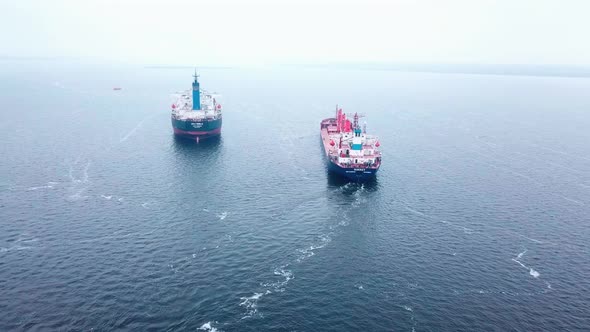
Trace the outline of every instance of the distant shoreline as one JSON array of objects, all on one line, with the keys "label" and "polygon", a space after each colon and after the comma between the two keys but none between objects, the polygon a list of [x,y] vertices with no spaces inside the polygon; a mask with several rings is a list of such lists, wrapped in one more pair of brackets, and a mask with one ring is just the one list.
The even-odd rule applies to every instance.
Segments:
[{"label": "distant shoreline", "polygon": [[366,70],[385,71],[412,72],[437,73],[458,74],[492,75],[531,76],[558,77],[574,77],[583,78],[590,77],[590,66],[574,65],[534,65],[512,64],[414,64],[360,63],[344,63],[340,64],[320,64],[316,65],[302,64],[290,64],[284,66],[303,67]]},{"label": "distant shoreline", "polygon": [[[459,74],[488,75],[515,76],[554,77],[590,78],[590,65],[571,65],[549,64],[539,65],[517,64],[461,64],[393,63],[350,63],[329,63],[307,64],[301,63],[271,64],[263,67],[321,68],[330,69],[384,71]],[[187,65],[143,64],[139,63],[135,64],[128,65],[136,65],[148,69],[190,70],[199,69],[216,69],[229,70],[244,67],[248,69],[249,65],[205,65],[201,66]],[[13,61],[51,61],[66,62],[70,61],[80,64],[89,58],[70,57],[5,56],[0,54],[0,62]],[[121,65],[125,63],[100,61],[101,65]],[[94,64],[90,60],[88,64]]]},{"label": "distant shoreline", "polygon": [[234,67],[228,66],[198,66],[178,65],[145,65],[144,68],[149,69],[188,69],[192,70],[197,69],[234,69]]}]

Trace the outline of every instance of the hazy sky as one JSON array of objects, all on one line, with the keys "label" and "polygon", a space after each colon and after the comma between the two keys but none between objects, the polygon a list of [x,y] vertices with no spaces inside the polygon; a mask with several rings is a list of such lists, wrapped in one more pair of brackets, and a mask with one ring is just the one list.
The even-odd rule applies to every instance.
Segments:
[{"label": "hazy sky", "polygon": [[191,1],[121,0],[0,0],[0,55],[19,56],[54,56],[97,57],[103,59],[158,64],[236,64],[346,62],[352,61],[464,63],[515,63],[590,64],[590,1],[584,0],[391,0],[387,1],[313,0],[282,1],[258,0],[252,1],[220,0]]}]

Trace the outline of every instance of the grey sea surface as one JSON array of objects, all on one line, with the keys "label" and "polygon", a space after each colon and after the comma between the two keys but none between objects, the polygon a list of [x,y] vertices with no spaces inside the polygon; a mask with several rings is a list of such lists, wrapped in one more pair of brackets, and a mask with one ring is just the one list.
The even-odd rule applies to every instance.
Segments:
[{"label": "grey sea surface", "polygon": [[[205,68],[200,71],[202,88],[220,93],[225,115],[221,138],[198,143],[174,138],[170,122],[171,93],[190,88],[192,70],[142,66],[63,64],[47,61],[18,61],[11,59],[0,62],[0,315],[0,331],[92,330],[319,331],[586,331],[590,329],[590,78],[429,73],[370,69],[285,67],[269,68]],[[368,131],[380,137],[384,163],[374,182],[362,184],[349,183],[327,174],[320,145],[319,121],[334,114],[336,103],[346,111],[364,113]]]}]

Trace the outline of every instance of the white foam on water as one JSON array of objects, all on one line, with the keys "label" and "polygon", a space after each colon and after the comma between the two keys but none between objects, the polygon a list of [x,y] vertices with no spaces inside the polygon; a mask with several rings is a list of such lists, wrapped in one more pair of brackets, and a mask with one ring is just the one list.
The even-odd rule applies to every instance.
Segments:
[{"label": "white foam on water", "polygon": [[298,249],[299,252],[303,254],[302,255],[298,257],[296,261],[299,263],[308,258],[316,254],[311,250],[307,249]]},{"label": "white foam on water", "polygon": [[125,199],[122,197],[121,197],[117,200],[120,202],[121,202]]},{"label": "white foam on water", "polygon": [[74,163],[69,165],[68,175],[72,183],[87,183],[89,178],[88,174],[88,170],[91,163],[89,161],[86,165],[83,170],[82,177],[78,179],[74,177],[73,172],[73,166],[78,164],[80,157],[78,157]]},{"label": "white foam on water", "polygon": [[15,242],[20,243],[24,243],[37,242],[38,240],[38,238],[32,238],[28,239],[20,238]]},{"label": "white foam on water", "polygon": [[46,184],[50,185],[55,185],[59,183],[60,182],[58,182],[51,181]]},{"label": "white foam on water", "polygon": [[192,255],[193,258],[196,258],[196,254],[194,252]]},{"label": "white foam on water", "polygon": [[405,206],[405,209],[415,214],[426,217],[427,216],[423,213],[419,211],[413,209],[407,206]]},{"label": "white foam on water", "polygon": [[[258,300],[264,295],[270,294],[273,292],[284,292],[287,285],[290,281],[294,279],[294,273],[289,268],[290,262],[274,269],[273,274],[276,276],[282,277],[285,279],[272,282],[262,283],[260,285],[265,288],[264,293],[258,292],[249,297],[240,297],[241,301],[239,305],[246,308],[246,314],[241,319],[249,318],[258,313],[257,306]],[[314,255],[316,250],[325,247],[332,239],[329,233],[319,236],[319,243],[314,244],[304,249],[296,250],[302,254],[295,261],[299,263],[305,259]],[[229,233],[227,236],[230,241],[233,241]],[[359,289],[364,289],[362,285],[358,285]]]},{"label": "white foam on water", "polygon": [[130,137],[135,134],[135,133],[142,125],[147,119],[151,117],[152,116],[148,116],[140,121],[136,126],[123,137],[120,139],[120,143],[124,142],[125,141]]},{"label": "white foam on water", "polygon": [[338,190],[343,191],[348,190],[353,184],[350,182],[347,183],[339,187]]},{"label": "white foam on water", "polygon": [[239,299],[243,301],[238,305],[245,307],[246,309],[246,314],[241,318],[244,319],[249,318],[253,316],[258,312],[257,308],[257,304],[258,300],[266,293],[254,293],[252,296],[248,297],[242,297]]},{"label": "white foam on water", "polygon": [[[246,314],[241,319],[249,318],[258,313],[257,306],[257,302],[262,296],[270,294],[273,292],[284,292],[287,285],[290,281],[294,279],[294,273],[288,268],[290,264],[288,263],[274,269],[273,274],[284,279],[272,282],[261,283],[261,286],[266,288],[264,293],[258,292],[249,297],[241,297],[240,306],[246,307]],[[312,246],[308,249],[298,250],[304,253],[304,258],[313,255],[313,250],[324,246],[326,244],[319,246]],[[326,236],[321,236],[321,242],[327,242],[330,238]],[[231,242],[231,235],[227,235],[227,236]],[[302,257],[296,260],[301,262]]]},{"label": "white foam on water", "polygon": [[504,232],[509,233],[535,243],[542,244],[546,243],[554,245],[556,244],[550,242],[537,240],[538,239],[531,238],[516,232],[501,227],[488,225],[487,227],[500,230]]},{"label": "white foam on water", "polygon": [[212,326],[212,322],[210,321],[206,323],[204,323],[200,328],[199,326],[198,330],[202,330],[212,332],[221,332],[216,328]]},{"label": "white foam on water", "polygon": [[87,189],[85,187],[74,194],[68,196],[67,199],[68,201],[73,202],[84,200],[88,198],[90,196],[85,196],[81,194]]},{"label": "white foam on water", "polygon": [[175,273],[175,274],[179,272],[180,268],[179,270],[179,267],[175,267],[174,264],[169,264],[170,269]]},{"label": "white foam on water", "polygon": [[220,219],[218,220],[222,220],[226,219],[226,218],[228,214],[229,213],[225,211],[221,213],[216,216]]},{"label": "white foam on water", "polygon": [[322,243],[322,247],[324,246],[332,240],[329,234],[325,234],[320,236],[320,239]]},{"label": "white foam on water", "polygon": [[[286,264],[274,270],[274,275],[284,277],[284,280],[273,282],[260,284],[264,287],[272,288],[276,292],[281,292],[286,291],[284,287],[288,284],[290,280],[294,279],[294,273],[290,270],[286,269],[290,264]],[[268,289],[265,294],[272,293]]]},{"label": "white foam on water", "polygon": [[27,250],[33,249],[34,248],[30,246],[26,246],[17,245],[10,247],[7,248],[5,247],[0,247],[0,253],[8,252],[12,251],[16,251]]},{"label": "white foam on water", "polygon": [[474,232],[474,230],[470,228],[458,225],[455,224],[451,222],[445,221],[445,223],[450,225],[456,228],[461,229],[464,233],[469,234],[473,234]]},{"label": "white foam on water", "polygon": [[275,269],[274,273],[275,275],[285,277],[285,279],[284,283],[286,283],[290,280],[293,279],[293,274],[291,270],[285,270],[286,265],[285,267],[281,267],[277,269]]},{"label": "white foam on water", "polygon": [[519,235],[521,237],[533,242],[541,244],[543,243],[543,241],[537,240],[520,234],[516,234]]},{"label": "white foam on water", "polygon": [[88,170],[90,166],[90,162],[87,163],[83,170],[82,178],[78,179],[74,177],[73,172],[74,165],[78,165],[80,159],[80,155],[74,162],[74,163],[69,165],[69,170],[68,174],[71,181],[71,186],[68,191],[75,193],[66,197],[66,201],[74,202],[87,199],[89,197],[81,194],[88,188],[86,187],[80,188],[80,184],[89,182]]},{"label": "white foam on water", "polygon": [[28,191],[33,191],[41,189],[48,189],[53,188],[53,185],[46,185],[44,186],[31,187],[26,190]]},{"label": "white foam on water", "polygon": [[149,204],[150,203],[145,202],[141,204],[142,207],[147,209]]},{"label": "white foam on water", "polygon": [[32,247],[22,246],[18,246],[15,248],[17,251],[24,250],[28,250],[34,248]]},{"label": "white foam on water", "polygon": [[576,204],[584,206],[585,204],[583,202],[567,197],[563,195],[558,195],[560,196],[564,199],[568,201],[572,202]]},{"label": "white foam on water", "polygon": [[352,207],[357,208],[362,204],[367,202],[365,201],[367,201],[363,194],[365,191],[365,189],[364,184],[361,184],[361,187],[357,190],[354,193],[354,200],[351,204]]},{"label": "white foam on water", "polygon": [[412,311],[414,310],[412,308],[406,305],[404,305],[403,308],[407,311],[413,312]]},{"label": "white foam on water", "polygon": [[112,198],[112,195],[107,196],[105,195],[101,195],[102,198],[109,200]]},{"label": "white foam on water", "polygon": [[528,269],[529,268],[522,263],[516,259],[512,259],[512,261],[516,262],[524,268]]},{"label": "white foam on water", "polygon": [[302,254],[295,260],[299,263],[308,258],[315,255],[315,250],[323,248],[330,242],[331,242],[331,237],[328,235],[322,235],[320,238],[320,243],[318,244],[311,245],[310,247],[303,249],[296,250]]},{"label": "white foam on water", "polygon": [[243,299],[248,300],[257,300],[261,298],[264,294],[262,293],[256,293],[252,296],[247,298],[243,298]]},{"label": "white foam on water", "polygon": [[83,171],[83,174],[82,183],[87,183],[89,178],[88,174],[88,170],[90,165],[90,162],[88,162]]},{"label": "white foam on water", "polygon": [[464,233],[468,234],[472,234],[473,232],[473,230],[469,228],[461,226],[459,226],[463,229]]},{"label": "white foam on water", "polygon": [[521,262],[519,261],[527,251],[528,250],[524,250],[524,251],[518,254],[517,257],[512,259],[512,261],[516,262],[521,266],[526,269],[529,270],[529,273],[532,277],[537,278],[540,276],[540,273],[532,268],[527,266]]},{"label": "white foam on water", "polygon": [[202,211],[206,212],[210,212],[209,211],[207,208],[203,208]]}]

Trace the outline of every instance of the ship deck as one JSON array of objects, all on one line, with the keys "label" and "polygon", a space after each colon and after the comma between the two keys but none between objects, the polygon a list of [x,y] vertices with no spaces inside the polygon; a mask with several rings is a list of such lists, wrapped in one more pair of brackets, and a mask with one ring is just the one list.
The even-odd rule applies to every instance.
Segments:
[{"label": "ship deck", "polygon": [[324,119],[321,123],[321,134],[322,142],[324,146],[324,151],[328,157],[331,154],[336,155],[337,151],[335,147],[334,147],[329,144],[331,139],[330,135],[337,134],[336,118],[330,118]]},{"label": "ship deck", "polygon": [[[332,135],[337,135],[338,133],[335,118],[329,118],[321,121],[321,136],[325,154],[328,159],[330,159],[330,156],[337,156],[338,150],[335,146],[331,146],[329,141],[333,139]],[[341,167],[345,167],[371,169],[378,169],[380,166],[380,162],[374,164],[370,166],[363,164],[356,164],[352,163],[344,165],[337,162],[333,162],[337,165]],[[380,157],[380,153],[372,155],[367,155],[364,157]],[[365,148],[372,148],[369,144],[362,147]]]},{"label": "ship deck", "polygon": [[200,90],[201,101],[200,110],[192,110],[193,103],[192,96],[190,90],[186,90],[186,91],[175,94],[175,99],[173,103],[174,106],[172,110],[172,117],[178,120],[201,121],[212,121],[221,118],[222,109],[216,107],[214,100],[213,95],[204,90]]}]

